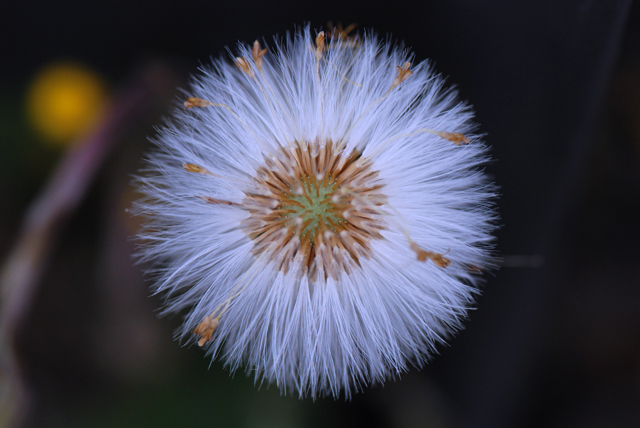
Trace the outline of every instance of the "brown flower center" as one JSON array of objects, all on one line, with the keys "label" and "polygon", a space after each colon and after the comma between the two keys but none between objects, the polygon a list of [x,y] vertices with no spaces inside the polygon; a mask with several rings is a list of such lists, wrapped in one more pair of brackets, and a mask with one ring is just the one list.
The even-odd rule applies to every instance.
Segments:
[{"label": "brown flower center", "polygon": [[265,159],[265,166],[258,169],[255,179],[257,187],[248,193],[243,204],[250,212],[249,218],[244,222],[245,232],[254,242],[254,254],[275,261],[279,269],[286,273],[291,269],[299,269],[300,275],[307,275],[311,281],[325,280],[330,276],[336,280],[342,272],[349,273],[354,265],[358,264],[361,257],[369,258],[371,254],[370,240],[381,238],[380,231],[385,228],[379,207],[386,202],[386,198],[381,192],[383,185],[377,177],[379,173],[371,168],[371,161],[361,159],[360,153],[355,151],[346,156],[336,150],[331,140],[324,143],[297,142],[290,147],[281,149],[278,155]]}]

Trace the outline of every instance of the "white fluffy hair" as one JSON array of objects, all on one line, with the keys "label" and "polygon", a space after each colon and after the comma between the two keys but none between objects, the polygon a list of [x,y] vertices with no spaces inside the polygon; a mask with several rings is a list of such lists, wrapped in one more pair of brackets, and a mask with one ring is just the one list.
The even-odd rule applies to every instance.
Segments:
[{"label": "white fluffy hair", "polygon": [[[307,28],[276,42],[266,54],[259,46],[241,46],[235,64],[220,59],[192,80],[185,109],[181,107],[160,131],[146,167],[138,181],[145,198],[138,202],[138,211],[148,219],[141,235],[141,259],[153,262],[154,291],[166,295],[165,313],[186,313],[179,337],[189,343],[197,343],[234,370],[241,366],[255,373],[256,382],[276,383],[281,390],[307,396],[351,394],[366,385],[397,376],[412,365],[421,367],[444,341],[459,328],[478,290],[479,273],[492,267],[492,233],[495,227],[494,190],[481,167],[489,158],[480,137],[474,133],[473,113],[424,61],[410,68],[411,55],[405,49],[378,40],[372,32],[354,39],[334,31],[332,39]],[[314,178],[297,171],[296,152],[317,158],[323,149],[339,163],[351,158],[355,169],[361,168],[364,181],[336,187],[333,201],[346,197],[362,222],[349,226],[360,239],[317,223],[307,236],[299,225],[311,214],[294,212],[302,190],[274,191],[272,181],[286,173],[311,183]],[[337,210],[336,218],[348,224],[350,212]],[[275,223],[270,210],[288,207]],[[368,196],[374,187],[379,197],[375,202]],[[311,249],[302,250],[300,240],[308,240]],[[321,186],[322,170],[315,186]]]}]

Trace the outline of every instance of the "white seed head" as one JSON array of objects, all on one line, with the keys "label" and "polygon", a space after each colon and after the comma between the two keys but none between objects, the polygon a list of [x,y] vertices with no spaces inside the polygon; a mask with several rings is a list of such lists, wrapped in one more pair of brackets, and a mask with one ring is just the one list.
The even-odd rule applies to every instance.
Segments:
[{"label": "white seed head", "polygon": [[422,366],[436,347],[460,327],[476,292],[477,273],[492,267],[493,193],[480,167],[489,158],[479,136],[469,134],[474,129],[471,110],[457,100],[455,91],[447,90],[426,62],[412,67],[407,52],[379,42],[373,33],[351,39],[326,36],[306,29],[266,50],[258,42],[240,49],[234,61],[220,60],[193,81],[187,109],[175,111],[174,120],[157,136],[158,149],[150,155],[151,173],[139,179],[146,198],[138,204],[139,211],[148,217],[141,256],[157,263],[155,291],[169,296],[164,313],[187,313],[179,337],[200,346],[235,369],[240,366],[256,373],[256,379],[305,396],[349,394],[372,382],[381,382],[413,365]]}]

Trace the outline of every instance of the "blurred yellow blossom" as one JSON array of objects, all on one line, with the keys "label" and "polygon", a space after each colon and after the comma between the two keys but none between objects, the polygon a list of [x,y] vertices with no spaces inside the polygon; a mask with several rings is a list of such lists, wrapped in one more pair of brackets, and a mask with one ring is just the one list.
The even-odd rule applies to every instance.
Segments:
[{"label": "blurred yellow blossom", "polygon": [[106,97],[105,83],[101,77],[91,70],[83,66],[70,62],[61,62],[48,65],[37,74],[30,85],[27,96],[27,106],[30,123],[47,142],[59,146],[66,146],[90,127],[98,118],[103,108]]}]

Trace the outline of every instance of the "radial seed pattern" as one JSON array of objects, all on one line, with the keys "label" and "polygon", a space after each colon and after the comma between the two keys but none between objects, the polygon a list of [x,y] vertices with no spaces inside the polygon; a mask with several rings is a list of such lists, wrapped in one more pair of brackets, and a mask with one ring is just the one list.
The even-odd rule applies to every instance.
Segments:
[{"label": "radial seed pattern", "polygon": [[343,156],[331,140],[321,143],[297,142],[288,148],[282,148],[276,156],[265,159],[265,166],[257,170],[255,193],[248,193],[243,205],[250,211],[250,216],[245,222],[245,231],[254,242],[254,255],[263,254],[276,262],[278,268],[287,274],[293,262],[299,265],[301,274],[308,275],[310,279],[325,279],[329,276],[337,279],[341,272],[349,273],[353,264],[358,264],[361,257],[369,258],[371,254],[370,240],[381,238],[379,231],[385,228],[380,206],[387,201],[382,193],[383,185],[378,179],[377,171],[372,170],[370,162],[362,159],[357,151]]},{"label": "radial seed pattern", "polygon": [[195,78],[184,103],[157,138],[159,149],[150,155],[149,170],[139,181],[146,198],[139,202],[139,212],[148,217],[141,258],[154,262],[155,292],[167,295],[166,313],[186,313],[178,336],[226,362],[232,372],[243,366],[255,374],[256,383],[275,383],[283,392],[296,391],[300,396],[349,395],[368,384],[377,383],[427,362],[435,349],[461,327],[476,294],[479,274],[493,266],[491,233],[495,228],[494,189],[481,169],[489,157],[480,137],[474,134],[473,111],[437,76],[428,62],[415,64],[409,51],[377,39],[373,32],[361,37],[348,35],[351,28],[324,33],[307,28],[276,42],[269,51],[256,40],[252,46],[241,45],[233,64],[220,59]]}]

